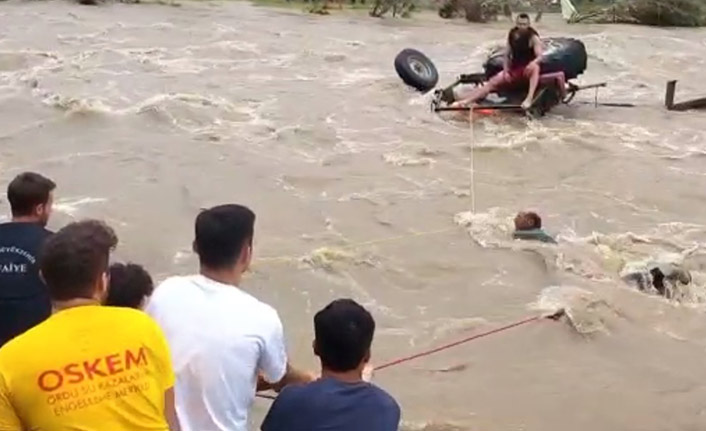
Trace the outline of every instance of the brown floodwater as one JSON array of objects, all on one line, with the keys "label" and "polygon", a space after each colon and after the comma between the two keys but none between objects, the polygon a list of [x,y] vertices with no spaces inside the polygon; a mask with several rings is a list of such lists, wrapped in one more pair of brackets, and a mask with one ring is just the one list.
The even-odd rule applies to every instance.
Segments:
[{"label": "brown floodwater", "polygon": [[[3,185],[21,170],[37,170],[56,180],[58,201],[52,229],[84,216],[107,219],[122,240],[116,258],[144,263],[157,279],[197,270],[190,248],[193,220],[200,208],[224,202],[246,203],[257,212],[256,263],[243,288],[279,309],[294,362],[315,369],[311,346],[313,313],[335,297],[354,297],[374,312],[378,325],[373,355],[377,364],[563,306],[572,320],[538,322],[380,372],[374,380],[400,400],[405,430],[598,430],[684,431],[706,429],[706,315],[706,261],[700,249],[706,239],[706,112],[672,113],[661,107],[666,80],[679,79],[679,99],[705,93],[706,31],[611,25],[565,25],[558,16],[547,16],[538,28],[542,35],[580,37],[589,50],[589,66],[580,83],[609,82],[598,94],[599,101],[634,103],[636,108],[593,107],[594,92],[578,95],[576,104],[558,107],[540,120],[498,116],[467,123],[429,113],[428,98],[405,87],[394,72],[393,57],[405,47],[421,49],[435,61],[444,84],[460,73],[478,71],[489,49],[504,38],[508,23],[473,25],[422,15],[411,20],[373,19],[362,14],[342,13],[322,17],[234,2],[185,3],[181,8],[151,5],[76,6],[63,2],[3,2],[0,11],[0,175]],[[683,260],[694,275],[694,285],[674,301],[640,293],[618,281],[623,264],[664,255]],[[509,241],[512,216],[521,208],[540,211],[547,231],[558,236],[558,247]],[[258,399],[252,421],[255,430],[269,402]]]}]

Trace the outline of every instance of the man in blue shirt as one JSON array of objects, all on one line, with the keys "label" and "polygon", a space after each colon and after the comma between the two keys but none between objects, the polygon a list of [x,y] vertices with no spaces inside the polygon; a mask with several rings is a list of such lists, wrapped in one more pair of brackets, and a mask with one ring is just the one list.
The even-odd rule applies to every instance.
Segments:
[{"label": "man in blue shirt", "polygon": [[397,431],[400,419],[400,408],[394,399],[382,389],[363,380],[363,371],[370,360],[375,323],[369,312],[351,299],[340,299],[334,301],[315,315],[314,322],[315,329],[314,352],[320,359],[322,370],[320,379],[303,385],[292,385],[285,387],[274,402],[261,427],[263,431]]}]

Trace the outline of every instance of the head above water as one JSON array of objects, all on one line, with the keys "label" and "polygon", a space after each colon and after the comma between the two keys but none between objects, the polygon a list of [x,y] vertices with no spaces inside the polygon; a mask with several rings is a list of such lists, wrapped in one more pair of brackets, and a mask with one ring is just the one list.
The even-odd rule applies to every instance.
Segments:
[{"label": "head above water", "polygon": [[110,253],[117,245],[118,240],[112,228],[99,220],[86,220],[69,224],[50,237],[43,247],[40,258],[40,269],[41,275],[48,287],[50,295],[53,301],[67,301],[77,299],[95,299],[100,301],[104,298],[108,285],[108,269]]},{"label": "head above water", "polygon": [[195,239],[192,247],[198,255],[202,271],[230,272],[239,276],[249,268],[252,256],[252,247],[254,234],[255,214],[247,207],[234,204],[226,204],[204,210],[197,216],[195,224]]},{"label": "head above water", "polygon": [[514,219],[515,229],[519,231],[525,230],[542,229],[542,220],[540,216],[535,212],[519,212]]},{"label": "head above water", "polygon": [[10,203],[13,220],[18,221],[26,221],[39,223],[45,227],[51,215],[53,202],[53,192],[57,185],[51,180],[37,173],[31,172],[25,172],[16,176],[10,183],[7,190],[7,197]]},{"label": "head above water", "polygon": [[362,374],[363,369],[370,359],[371,353],[371,346],[375,329],[375,322],[371,314],[360,305],[351,299],[339,299],[332,302],[314,316],[315,338],[313,345],[315,355],[319,357],[323,370],[338,373],[354,372]]},{"label": "head above water", "polygon": [[109,269],[109,285],[107,297],[104,304],[110,306],[127,307],[137,309],[142,309],[146,300],[152,293],[154,288],[153,281],[150,275],[142,266],[131,263],[113,263]]}]

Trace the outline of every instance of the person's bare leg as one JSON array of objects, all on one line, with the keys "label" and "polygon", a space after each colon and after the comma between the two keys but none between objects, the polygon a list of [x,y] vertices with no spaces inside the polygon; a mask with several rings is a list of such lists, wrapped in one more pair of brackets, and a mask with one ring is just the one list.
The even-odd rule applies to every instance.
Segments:
[{"label": "person's bare leg", "polygon": [[559,86],[560,91],[562,99],[565,99],[567,95],[566,90],[566,82],[565,75],[563,71],[561,71],[556,73],[556,79]]},{"label": "person's bare leg", "polygon": [[505,72],[500,72],[483,85],[471,91],[468,96],[458,101],[455,102],[450,106],[455,107],[466,106],[474,103],[479,100],[481,100],[486,97],[507,81],[508,79]]},{"label": "person's bare leg", "polygon": [[525,100],[522,104],[522,109],[529,109],[532,105],[537,88],[539,83],[540,73],[540,68],[538,64],[533,63],[526,67],[524,72],[525,76],[529,78],[529,90],[527,96]]},{"label": "person's bare leg", "polygon": [[563,100],[566,96],[566,85],[565,74],[561,71],[559,72],[544,74],[540,75],[540,83],[546,83],[552,81],[556,81],[560,91]]}]

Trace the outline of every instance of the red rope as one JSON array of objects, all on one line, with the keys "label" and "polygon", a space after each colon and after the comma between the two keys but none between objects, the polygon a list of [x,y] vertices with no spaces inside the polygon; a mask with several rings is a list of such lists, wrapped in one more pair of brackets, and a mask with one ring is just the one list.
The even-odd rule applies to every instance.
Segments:
[{"label": "red rope", "polygon": [[431,355],[469,342],[481,338],[497,333],[501,332],[529,323],[540,320],[547,316],[535,316],[498,328],[482,333],[471,336],[461,340],[438,347],[433,349],[409,356],[401,358],[385,363],[382,365],[375,367],[375,371],[380,370],[407,362],[419,358]]},{"label": "red rope", "polygon": [[[451,343],[429,350],[388,362],[374,368],[375,371],[381,370],[387,368],[440,352],[469,342],[481,338],[485,337],[517,327],[547,318],[556,320],[565,314],[563,309],[562,309],[553,314],[536,316],[528,318],[497,328],[478,334],[473,335],[458,341]],[[256,394],[258,397],[270,399],[274,399],[274,396],[262,394]]]}]

